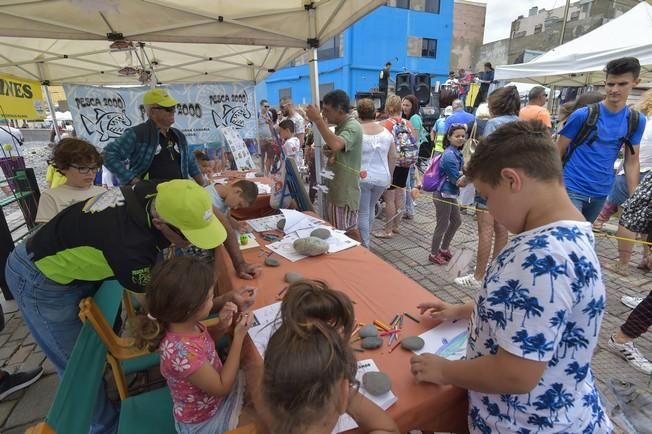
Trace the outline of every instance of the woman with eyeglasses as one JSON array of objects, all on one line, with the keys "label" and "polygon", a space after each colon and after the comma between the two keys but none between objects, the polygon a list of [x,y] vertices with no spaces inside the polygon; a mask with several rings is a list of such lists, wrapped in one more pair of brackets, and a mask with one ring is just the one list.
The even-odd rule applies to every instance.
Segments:
[{"label": "woman with eyeglasses", "polygon": [[102,159],[96,148],[85,140],[66,138],[60,141],[55,150],[52,163],[53,167],[66,178],[66,182],[56,188],[45,190],[40,197],[35,223],[46,223],[61,211],[71,205],[85,200],[106,190],[102,187],[93,185],[97,173],[102,164]]}]

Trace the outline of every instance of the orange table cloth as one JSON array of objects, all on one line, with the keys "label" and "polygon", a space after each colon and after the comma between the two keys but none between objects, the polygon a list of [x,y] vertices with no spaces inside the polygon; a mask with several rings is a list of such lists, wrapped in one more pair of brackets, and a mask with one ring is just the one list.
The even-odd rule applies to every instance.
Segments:
[{"label": "orange table cloth", "polygon": [[[251,282],[237,278],[227,254],[220,248],[216,254],[215,263],[218,286],[221,293],[238,287],[253,286],[259,289],[254,309],[278,302],[277,294],[285,287],[284,274],[289,271],[298,272],[305,278],[323,280],[331,287],[347,294],[353,300],[357,322],[370,323],[376,319],[388,323],[396,314],[406,312],[420,319],[420,324],[405,317],[401,337],[418,335],[437,324],[428,318],[418,316],[417,305],[434,297],[422,287],[376,256],[363,247],[355,247],[338,253],[304,259],[293,263],[275,254],[271,256],[280,261],[281,266],[276,268],[264,267],[262,275]],[[388,411],[403,432],[413,429],[443,432],[468,432],[466,391],[457,387],[428,384],[417,384],[410,372],[409,360],[413,353],[398,348],[390,353],[386,341],[380,349],[356,353],[358,360],[372,358],[380,370],[388,374],[392,382],[392,390],[399,400]],[[248,338],[244,356],[246,373],[254,404],[260,397],[256,397],[262,369],[262,359],[252,343]],[[263,263],[265,256],[260,256],[261,248],[254,248],[243,252],[246,260],[251,263]],[[258,242],[263,245],[264,241],[257,235]]]},{"label": "orange table cloth", "polygon": [[[245,220],[272,215],[278,213],[278,210],[274,209],[270,206],[270,194],[259,194],[253,204],[248,207],[229,211],[232,217],[238,220]],[[265,177],[246,178],[247,172],[231,171],[225,171],[222,175],[213,177],[214,179],[227,178],[230,183],[240,179],[246,179],[253,182],[258,182],[272,186],[273,182],[271,178]]]}]

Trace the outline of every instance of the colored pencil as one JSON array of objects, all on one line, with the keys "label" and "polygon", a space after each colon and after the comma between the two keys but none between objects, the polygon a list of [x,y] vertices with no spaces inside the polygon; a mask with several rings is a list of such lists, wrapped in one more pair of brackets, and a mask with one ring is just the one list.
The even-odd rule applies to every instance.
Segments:
[{"label": "colored pencil", "polygon": [[405,312],[404,315],[406,316],[413,321],[417,323],[421,323],[420,322],[418,319],[411,315]]},{"label": "colored pencil", "polygon": [[374,320],[374,325],[381,328],[386,331],[388,331],[392,329],[393,328],[389,326],[378,320]]},{"label": "colored pencil", "polygon": [[392,330],[380,333],[379,335],[382,336],[390,336],[394,334],[396,334],[400,332],[400,329],[394,329]]},{"label": "colored pencil", "polygon": [[364,349],[360,348],[352,348],[352,351],[357,352],[364,352]]},{"label": "colored pencil", "polygon": [[389,351],[389,353],[393,352],[400,344],[400,342],[397,342]]}]

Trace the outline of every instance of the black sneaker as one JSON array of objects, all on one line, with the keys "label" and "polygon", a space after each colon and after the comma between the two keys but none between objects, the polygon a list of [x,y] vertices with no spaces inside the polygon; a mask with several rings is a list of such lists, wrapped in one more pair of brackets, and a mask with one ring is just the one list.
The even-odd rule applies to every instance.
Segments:
[{"label": "black sneaker", "polygon": [[41,377],[44,372],[43,368],[40,367],[33,370],[22,372],[18,372],[10,375],[6,375],[0,382],[0,401],[6,397],[17,391],[27,387],[36,382]]}]

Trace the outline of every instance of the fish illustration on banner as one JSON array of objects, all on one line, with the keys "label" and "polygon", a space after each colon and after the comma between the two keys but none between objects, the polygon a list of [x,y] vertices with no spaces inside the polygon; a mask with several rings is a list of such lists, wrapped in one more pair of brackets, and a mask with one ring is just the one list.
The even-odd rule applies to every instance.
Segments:
[{"label": "fish illustration on banner", "polygon": [[[210,100],[212,104],[217,104],[219,108],[211,111],[215,127],[225,127],[230,126],[239,129],[245,128],[248,119],[251,119],[251,112],[248,107],[249,99],[246,90],[243,90],[241,94],[221,95],[211,96]],[[219,107],[221,104],[221,110]]]},{"label": "fish illustration on banner", "polygon": [[100,142],[106,142],[110,139],[114,139],[120,137],[128,127],[132,126],[132,122],[123,111],[106,111],[97,107],[94,110],[95,117],[89,117],[83,114],[80,115],[82,123],[87,134],[92,135],[97,133]]},{"label": "fish illustration on banner", "polygon": [[[255,139],[257,124],[255,113],[256,106],[253,82],[218,83],[182,84],[166,86],[170,94],[177,102],[174,127],[180,130],[186,137],[189,144],[199,144],[219,142],[223,139],[217,128],[228,127],[235,129],[242,139]],[[78,85],[63,85],[73,119],[73,125],[79,137],[101,147],[122,136],[127,129],[147,121],[147,109],[143,104],[143,95],[149,88],[144,86],[126,87],[109,87]]]}]

